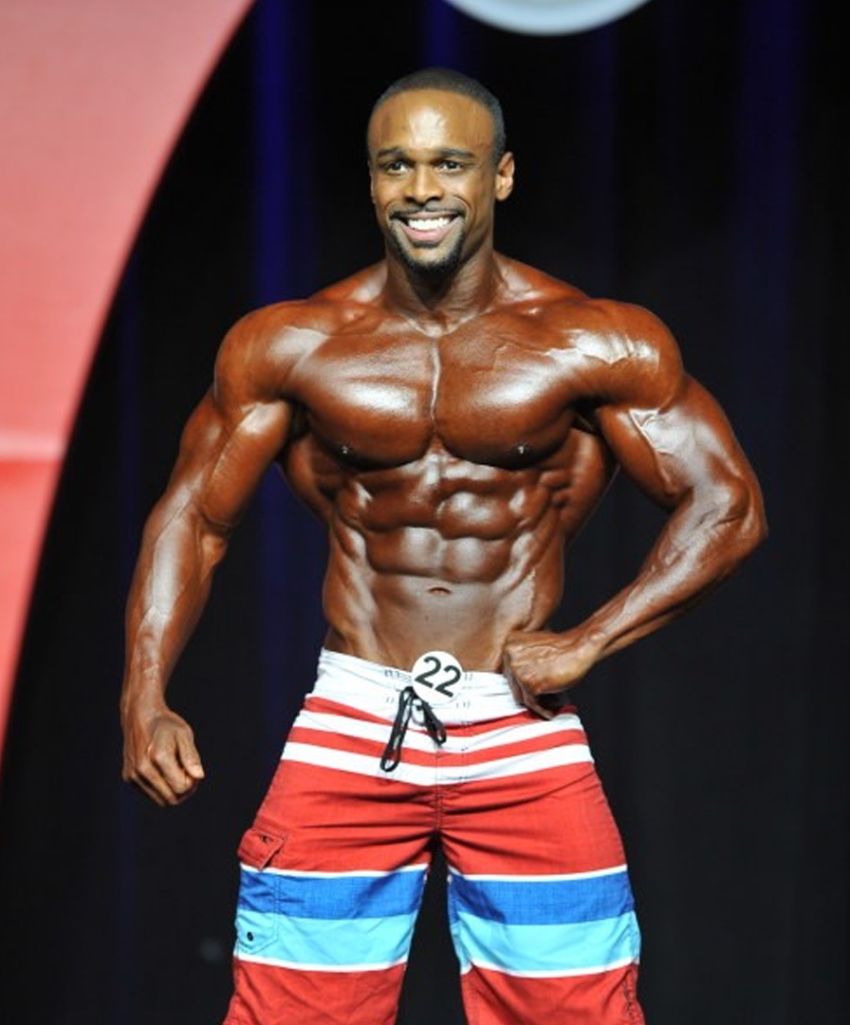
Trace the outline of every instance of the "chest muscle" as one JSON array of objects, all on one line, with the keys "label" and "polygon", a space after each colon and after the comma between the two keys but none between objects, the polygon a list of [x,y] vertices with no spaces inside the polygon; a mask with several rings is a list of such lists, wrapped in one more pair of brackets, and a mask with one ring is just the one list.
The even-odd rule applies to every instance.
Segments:
[{"label": "chest muscle", "polygon": [[563,371],[546,353],[496,339],[450,337],[435,341],[418,335],[388,343],[373,339],[331,341],[299,371],[296,394],[316,438],[341,458],[376,466],[402,465],[421,458],[437,443],[460,459],[497,466],[531,462],[562,444],[573,418]]}]

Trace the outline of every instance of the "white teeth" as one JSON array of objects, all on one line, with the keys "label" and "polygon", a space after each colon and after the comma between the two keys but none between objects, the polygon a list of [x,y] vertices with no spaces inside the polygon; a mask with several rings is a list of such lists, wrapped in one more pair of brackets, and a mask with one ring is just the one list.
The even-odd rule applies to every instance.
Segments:
[{"label": "white teeth", "polygon": [[413,229],[419,231],[439,230],[448,226],[451,222],[451,217],[438,217],[425,219],[413,218],[409,219],[407,223]]}]

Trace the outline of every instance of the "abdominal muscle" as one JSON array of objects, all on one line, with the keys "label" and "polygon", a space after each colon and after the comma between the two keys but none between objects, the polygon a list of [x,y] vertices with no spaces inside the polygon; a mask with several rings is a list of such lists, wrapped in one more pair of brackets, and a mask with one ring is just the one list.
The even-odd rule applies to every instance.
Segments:
[{"label": "abdominal muscle", "polygon": [[324,607],[329,626],[326,647],[380,663],[408,669],[426,651],[438,649],[453,653],[465,670],[500,671],[505,640],[511,631],[543,628],[561,596],[563,533],[550,495],[540,495],[541,501],[504,502],[494,495],[479,495],[475,501],[461,491],[435,506],[430,522],[410,523],[387,529],[374,529],[370,524],[383,522],[381,504],[392,501],[395,515],[404,518],[405,495],[369,496],[358,516],[342,498],[331,523],[329,561],[324,590]]},{"label": "abdominal muscle", "polygon": [[459,457],[435,439],[422,455],[404,464],[370,469],[345,464],[343,456],[308,431],[288,446],[280,466],[294,491],[327,526],[330,553],[324,586],[324,610],[328,625],[327,648],[405,670],[429,649],[451,652],[466,670],[501,671],[504,643],[511,632],[545,629],[562,596],[564,552],[612,480],[615,465],[598,439],[572,429],[557,449],[525,465],[500,466]]}]

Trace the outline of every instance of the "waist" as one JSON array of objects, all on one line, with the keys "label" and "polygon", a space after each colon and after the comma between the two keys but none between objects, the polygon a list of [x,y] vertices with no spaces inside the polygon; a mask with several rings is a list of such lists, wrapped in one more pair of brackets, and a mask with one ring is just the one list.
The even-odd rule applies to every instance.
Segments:
[{"label": "waist", "polygon": [[418,689],[429,701],[442,722],[447,725],[477,722],[516,714],[527,709],[515,696],[507,678],[499,673],[461,670],[455,680],[454,673],[441,678],[450,682],[440,684],[441,676],[437,673],[431,678],[438,686],[423,691],[421,681],[428,672],[417,674],[410,670],[384,665],[323,648],[319,656],[317,679],[312,693],[316,696],[353,706],[391,720],[395,716],[401,691],[419,681]]}]

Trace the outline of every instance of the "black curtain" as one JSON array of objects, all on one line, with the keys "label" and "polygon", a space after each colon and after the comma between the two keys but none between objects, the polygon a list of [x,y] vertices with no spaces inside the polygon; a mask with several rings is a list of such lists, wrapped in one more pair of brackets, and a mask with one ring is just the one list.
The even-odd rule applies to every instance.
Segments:
[{"label": "black curtain", "polygon": [[[184,420],[209,383],[215,349],[230,323],[259,303],[302,296],[381,257],[369,203],[363,133],[371,102],[391,79],[426,63],[448,63],[479,77],[502,98],[518,175],[515,195],[498,209],[497,247],[588,291],[648,305],[674,329],[689,367],[722,401],[764,484],[772,537],[743,570],[689,617],[598,667],[576,692],[602,777],[624,833],[645,940],[641,992],[650,1025],[838,1025],[847,1021],[848,712],[846,598],[848,543],[843,521],[845,346],[847,127],[844,40],[829,0],[652,0],[616,23],[573,36],[521,36],[481,24],[437,0],[340,4],[325,0],[260,0],[236,35],[173,155],[115,299],[79,415],[47,539],[21,661],[0,783],[0,1017],[15,1025],[216,1025],[227,1005],[236,879],[235,847],[268,783],[289,723],[310,684],[323,630],[319,595],[326,544],[320,530],[272,472],[265,480],[218,576],[211,604],[174,677],[170,699],[194,724],[209,776],[199,795],[176,811],[160,812],[121,783],[117,704],[123,658],[123,606],[144,518],[165,484]],[[632,576],[662,520],[653,505],[620,479],[574,548],[559,625],[584,615]],[[437,875],[417,933],[400,1023],[463,1022]]]}]

